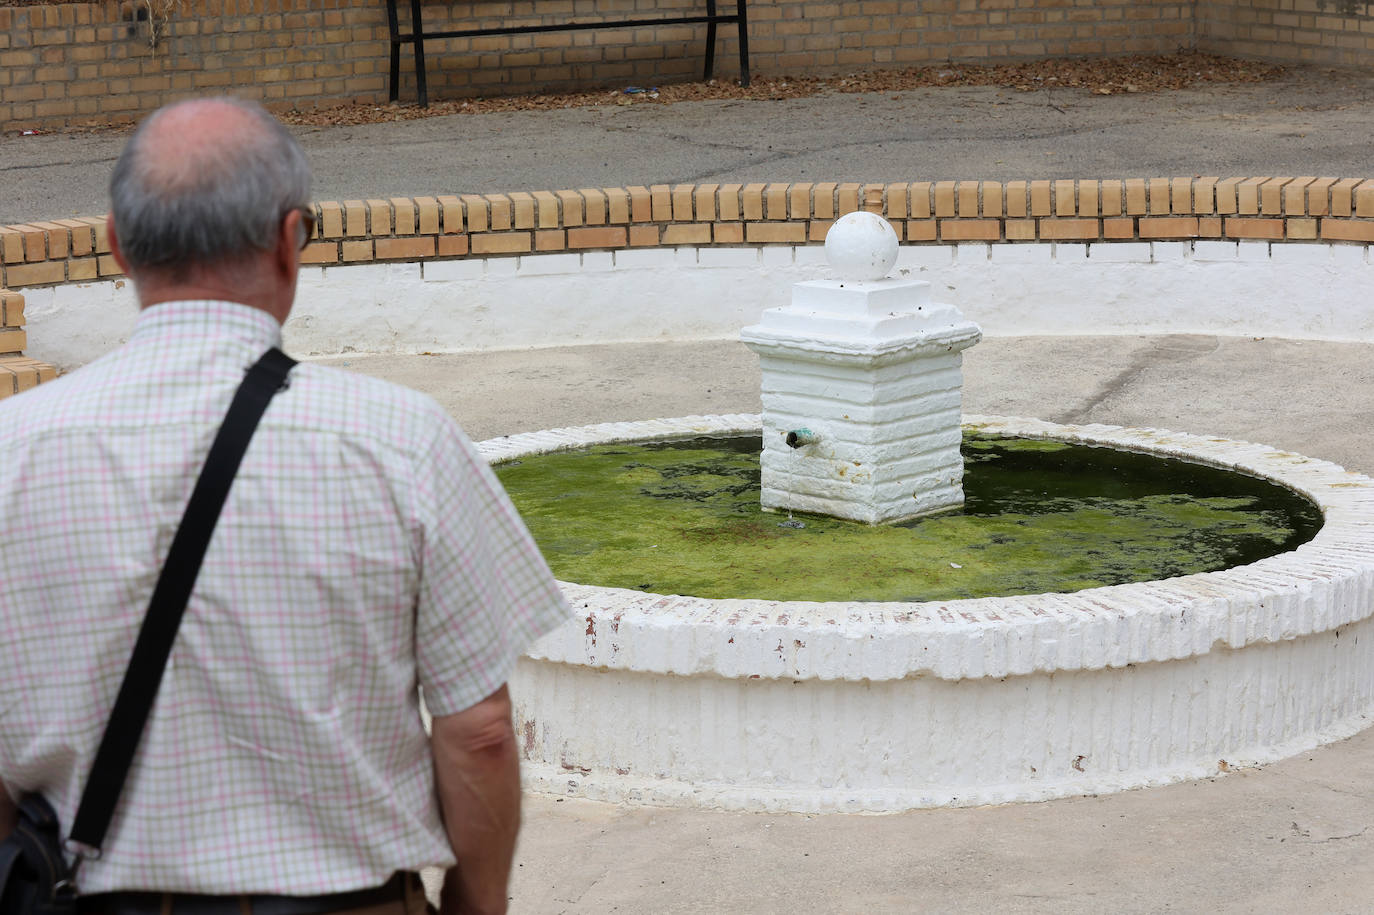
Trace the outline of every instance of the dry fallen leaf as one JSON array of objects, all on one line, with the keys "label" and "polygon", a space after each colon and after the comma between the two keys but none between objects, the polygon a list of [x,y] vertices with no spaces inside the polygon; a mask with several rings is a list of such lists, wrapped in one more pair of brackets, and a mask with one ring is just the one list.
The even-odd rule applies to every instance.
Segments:
[{"label": "dry fallen leaf", "polygon": [[657,99],[647,92],[623,95],[624,86],[570,93],[519,95],[433,101],[427,110],[412,104],[378,108],[374,105],[342,106],[292,110],[279,115],[285,123],[315,126],[349,125],[457,114],[575,108],[604,106],[613,99],[616,107],[670,104],[681,101],[720,100],[783,100],[832,93],[892,93],[931,87],[956,86],[995,86],[1022,92],[1042,91],[1071,92],[1077,90],[1100,95],[1176,90],[1203,83],[1259,82],[1279,77],[1286,71],[1279,66],[1191,52],[1164,55],[1082,59],[1064,58],[996,65],[965,65],[867,71],[832,77],[755,76],[750,87],[742,87],[733,79],[659,86]]}]

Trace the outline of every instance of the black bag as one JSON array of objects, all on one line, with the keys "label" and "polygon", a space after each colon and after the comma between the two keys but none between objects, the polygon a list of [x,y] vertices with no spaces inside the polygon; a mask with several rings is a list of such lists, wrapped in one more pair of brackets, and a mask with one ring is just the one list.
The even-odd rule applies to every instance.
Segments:
[{"label": "black bag", "polygon": [[0,915],[75,915],[76,878],[82,859],[97,857],[151,709],[182,616],[227,494],[255,429],[273,396],[284,387],[295,361],[273,347],[249,369],[211,446],[156,585],[76,813],[70,837],[81,848],[71,868],[65,864],[61,831],[56,812],[40,794],[30,793],[21,798],[16,830],[0,844]]},{"label": "black bag", "polygon": [[76,896],[63,855],[59,823],[55,811],[40,794],[30,793],[21,798],[15,830],[0,846],[0,915],[73,915]]}]

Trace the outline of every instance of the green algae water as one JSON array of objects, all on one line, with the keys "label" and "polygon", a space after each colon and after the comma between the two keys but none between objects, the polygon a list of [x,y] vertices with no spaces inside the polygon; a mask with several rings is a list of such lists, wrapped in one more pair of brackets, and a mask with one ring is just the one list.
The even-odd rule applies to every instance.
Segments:
[{"label": "green algae water", "polygon": [[1099,447],[965,434],[965,505],[962,510],[889,526],[872,526],[814,515],[765,512],[759,507],[759,436],[606,445],[510,461],[495,468],[558,578],[579,583],[703,597],[825,601],[921,601],[1051,592],[1165,578],[1232,567],[1292,549],[1312,538],[1321,526],[1321,513],[1311,502],[1285,488],[1256,478],[1178,460]]}]

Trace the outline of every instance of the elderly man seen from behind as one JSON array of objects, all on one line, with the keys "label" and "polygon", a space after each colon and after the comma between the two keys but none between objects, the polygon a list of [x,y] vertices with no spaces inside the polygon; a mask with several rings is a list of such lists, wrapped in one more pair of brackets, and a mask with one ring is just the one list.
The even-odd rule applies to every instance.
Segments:
[{"label": "elderly man seen from behind", "polygon": [[[506,683],[517,655],[571,612],[502,489],[458,426],[429,397],[376,380],[304,363],[270,404],[230,489],[99,859],[84,862],[79,877],[82,912],[407,913],[426,909],[415,871],[427,865],[447,867],[443,912],[502,912],[519,820],[518,766]],[[179,102],[147,118],[114,168],[109,239],[113,255],[135,284],[142,312],[126,345],[74,373],[0,404],[0,774],[0,837],[14,823],[13,799],[32,791],[47,797],[68,830],[154,583],[212,439],[247,368],[279,340],[295,295],[300,250],[313,231],[309,167],[293,136],[259,107],[227,98]],[[434,719],[432,741],[420,723],[417,684]]]}]

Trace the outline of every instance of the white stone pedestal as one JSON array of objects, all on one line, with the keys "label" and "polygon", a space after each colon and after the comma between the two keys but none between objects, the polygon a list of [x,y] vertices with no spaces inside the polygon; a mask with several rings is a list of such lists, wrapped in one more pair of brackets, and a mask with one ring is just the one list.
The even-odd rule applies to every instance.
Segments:
[{"label": "white stone pedestal", "polygon": [[897,240],[888,223],[872,213],[854,213],[835,223],[826,242],[831,264],[845,279],[797,283],[790,306],[765,311],[759,324],[743,330],[742,340],[761,357],[763,415],[762,504],[765,509],[805,511],[872,523],[896,521],[956,507],[963,503],[960,414],[962,350],[979,341],[982,332],[953,306],[931,302],[928,282],[883,278],[895,261]]}]

